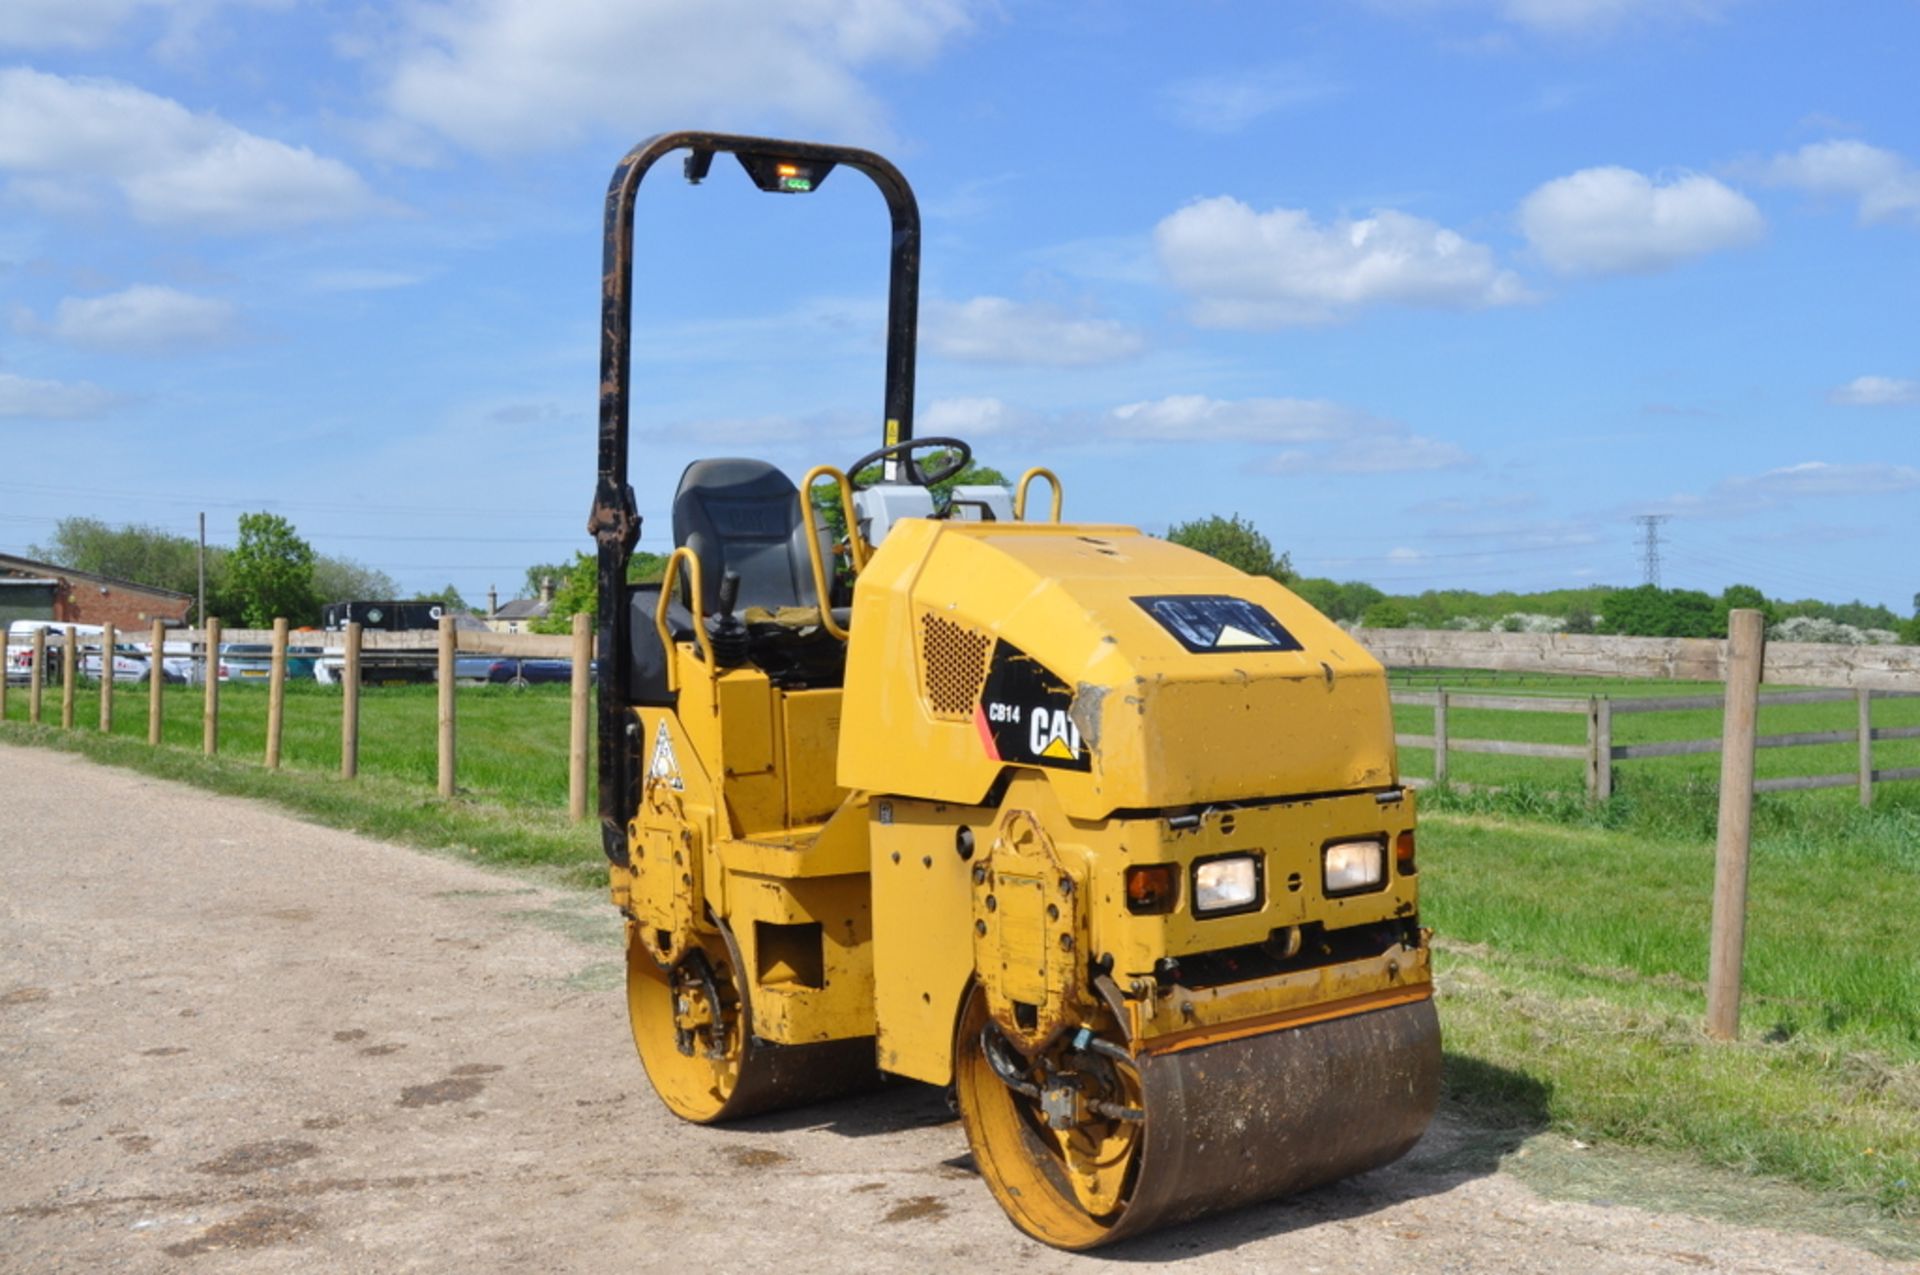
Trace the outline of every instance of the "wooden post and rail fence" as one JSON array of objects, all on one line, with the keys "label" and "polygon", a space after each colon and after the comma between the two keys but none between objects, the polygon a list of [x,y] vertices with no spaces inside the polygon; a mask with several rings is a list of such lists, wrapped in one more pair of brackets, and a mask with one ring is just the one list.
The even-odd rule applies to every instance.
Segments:
[{"label": "wooden post and rail fence", "polygon": [[[1858,785],[1861,803],[1870,804],[1875,783],[1920,779],[1920,768],[1874,768],[1873,742],[1920,738],[1920,727],[1873,727],[1875,699],[1920,695],[1920,647],[1767,643],[1761,612],[1732,611],[1727,640],[1363,629],[1355,635],[1391,670],[1483,672],[1720,682],[1725,694],[1653,698],[1527,697],[1452,691],[1396,691],[1394,701],[1433,709],[1432,734],[1399,736],[1401,746],[1433,749],[1435,782],[1448,783],[1450,753],[1483,753],[1584,761],[1588,796],[1601,801],[1611,796],[1616,761],[1719,752],[1721,764],[1707,1019],[1709,1033],[1725,1040],[1737,1036],[1754,793]],[[455,652],[570,660],[569,811],[575,821],[585,818],[592,646],[587,616],[576,616],[570,637],[456,631],[448,618],[435,633],[366,633],[356,624],[339,633],[301,633],[300,643],[342,655],[341,776],[357,775],[363,652],[432,652],[438,675],[438,789],[443,798],[456,792]],[[1460,738],[1450,728],[1453,708],[1581,714],[1588,724],[1585,746]],[[1624,713],[1695,711],[1719,707],[1724,722],[1720,738],[1623,745],[1613,743],[1613,718]],[[1858,766],[1846,774],[1755,780],[1757,750],[1848,743],[1858,743]],[[1759,736],[1758,709],[1765,705],[1837,702],[1857,702],[1855,729]],[[220,628],[216,620],[204,632],[152,629],[150,648],[191,643],[206,665],[202,746],[210,756],[218,750]],[[229,632],[226,641],[270,643],[273,652],[266,765],[279,766],[288,634],[284,620],[267,632]],[[43,627],[33,632],[28,718],[41,723],[48,641]],[[69,629],[62,645],[62,725],[71,729],[78,641]],[[159,744],[163,683],[155,677],[149,689],[149,744]],[[111,656],[103,654],[102,730],[111,729]],[[1760,690],[1767,683],[1796,689],[1771,693]],[[6,689],[0,680],[0,718],[4,718]],[[0,666],[9,662],[7,646],[0,642]]]},{"label": "wooden post and rail fence", "polygon": [[[1713,681],[1724,685],[1725,695],[1646,700],[1637,711],[1675,711],[1719,706],[1724,719],[1720,739],[1617,747],[1612,744],[1611,716],[1625,710],[1629,701],[1571,700],[1543,709],[1536,700],[1520,711],[1583,711],[1589,714],[1588,747],[1450,739],[1446,719],[1448,707],[1516,708],[1510,697],[1434,694],[1435,737],[1415,737],[1435,750],[1435,778],[1445,779],[1447,751],[1485,751],[1527,756],[1582,757],[1588,762],[1588,793],[1599,799],[1611,793],[1611,762],[1617,759],[1718,751],[1721,757],[1715,881],[1709,959],[1707,1031],[1721,1040],[1738,1036],[1753,801],[1756,792],[1860,784],[1863,803],[1871,803],[1872,783],[1920,778],[1920,769],[1874,770],[1870,746],[1877,739],[1920,738],[1920,728],[1873,728],[1870,709],[1875,696],[1920,694],[1920,647],[1766,643],[1764,614],[1741,608],[1730,613],[1728,639],[1655,639],[1556,634],[1461,633],[1400,630],[1361,631],[1356,636],[1392,670],[1475,669],[1509,673]],[[1840,743],[1857,741],[1860,760],[1856,774],[1755,781],[1755,758],[1758,748]],[[1855,730],[1761,737],[1757,731],[1761,703],[1803,703],[1850,698],[1859,703]],[[1763,698],[1763,683],[1813,689]]]},{"label": "wooden post and rail fence", "polygon": [[[278,619],[270,630],[224,630],[216,618],[203,630],[169,629],[156,620],[145,640],[146,654],[162,663],[190,659],[202,683],[201,750],[208,757],[219,755],[221,702],[220,651],[223,644],[264,644],[271,653],[263,766],[270,771],[282,768],[286,685],[290,644],[341,659],[341,778],[351,780],[358,776],[364,652],[430,659],[437,684],[437,792],[446,798],[457,792],[457,709],[455,663],[460,654],[568,660],[570,665],[570,718],[568,738],[568,810],[575,823],[587,817],[593,650],[590,616],[576,615],[568,635],[504,634],[458,630],[449,616],[433,631],[365,632],[357,622],[340,632],[291,632],[286,619]],[[99,637],[82,637],[71,625],[58,632],[61,691],[61,727],[72,730],[81,656],[99,654],[100,733],[112,733],[114,717],[113,655],[118,634],[108,625]],[[31,637],[32,662],[27,685],[29,723],[43,723],[50,631],[42,626]],[[166,679],[148,674],[148,745],[162,743]],[[7,666],[13,645],[0,632],[0,667]],[[5,719],[8,688],[0,677],[0,721]]]}]

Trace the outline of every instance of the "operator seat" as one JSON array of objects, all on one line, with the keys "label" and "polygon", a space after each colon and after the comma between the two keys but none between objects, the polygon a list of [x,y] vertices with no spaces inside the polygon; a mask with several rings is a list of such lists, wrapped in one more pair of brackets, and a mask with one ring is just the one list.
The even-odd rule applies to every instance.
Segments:
[{"label": "operator seat", "polygon": [[675,544],[691,549],[700,562],[703,590],[699,611],[709,615],[718,609],[718,596],[724,573],[731,571],[741,577],[737,609],[799,607],[818,607],[798,490],[792,481],[777,467],[756,459],[725,458],[694,461],[683,474],[674,500],[672,518]]}]

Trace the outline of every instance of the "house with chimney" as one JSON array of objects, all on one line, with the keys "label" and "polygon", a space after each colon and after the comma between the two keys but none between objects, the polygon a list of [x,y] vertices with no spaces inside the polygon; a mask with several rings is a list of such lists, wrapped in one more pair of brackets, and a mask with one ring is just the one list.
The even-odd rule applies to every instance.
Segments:
[{"label": "house with chimney", "polygon": [[497,589],[490,586],[488,593],[488,609],[485,621],[488,628],[497,633],[512,634],[533,632],[531,625],[533,621],[547,618],[551,614],[554,583],[551,577],[542,577],[539,597],[532,599],[512,599],[503,606],[498,603]]}]

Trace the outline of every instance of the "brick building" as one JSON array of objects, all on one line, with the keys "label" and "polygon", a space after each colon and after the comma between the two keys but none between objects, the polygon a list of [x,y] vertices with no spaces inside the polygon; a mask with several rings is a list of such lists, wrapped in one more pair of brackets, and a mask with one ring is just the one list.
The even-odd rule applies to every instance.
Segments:
[{"label": "brick building", "polygon": [[29,619],[93,625],[112,623],[123,630],[148,627],[155,618],[174,624],[184,623],[193,598],[189,595],[0,553],[0,623]]}]

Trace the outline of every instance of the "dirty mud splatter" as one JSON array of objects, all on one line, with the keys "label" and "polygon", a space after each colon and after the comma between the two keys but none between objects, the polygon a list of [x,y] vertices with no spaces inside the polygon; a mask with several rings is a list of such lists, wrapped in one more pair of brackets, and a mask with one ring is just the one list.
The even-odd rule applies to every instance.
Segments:
[{"label": "dirty mud splatter", "polygon": [[237,1145],[216,1158],[194,1166],[195,1172],[223,1176],[241,1176],[283,1167],[311,1158],[319,1154],[320,1148],[312,1143],[294,1140],[268,1140]]}]

